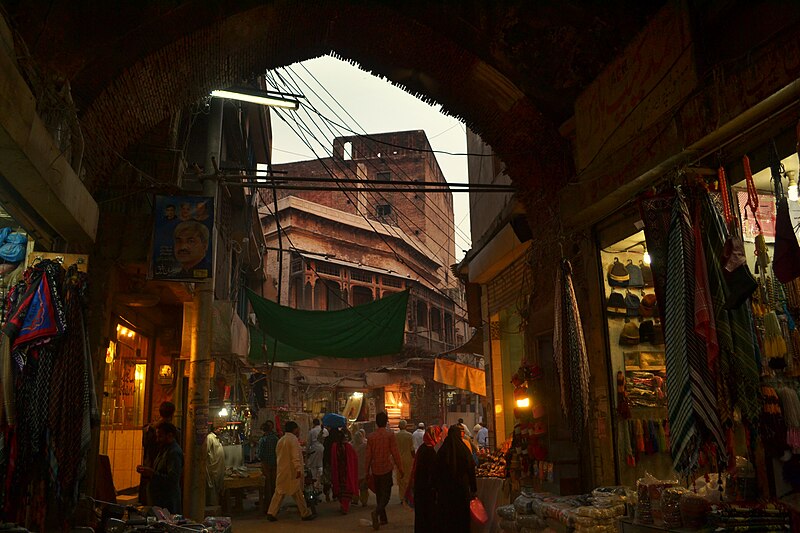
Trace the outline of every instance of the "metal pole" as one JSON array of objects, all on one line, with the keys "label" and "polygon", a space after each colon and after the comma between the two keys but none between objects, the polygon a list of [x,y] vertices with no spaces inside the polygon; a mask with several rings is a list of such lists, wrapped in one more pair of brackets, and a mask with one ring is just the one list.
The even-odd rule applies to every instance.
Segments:
[{"label": "metal pole", "polygon": [[[184,514],[193,520],[200,521],[204,518],[206,502],[206,464],[207,460],[206,437],[208,432],[210,375],[212,336],[212,310],[214,299],[214,280],[213,275],[215,264],[212,260],[212,277],[207,280],[196,283],[193,302],[195,311],[192,323],[187,412],[186,423],[186,439],[183,504]],[[203,179],[203,194],[216,199],[217,181],[216,162],[219,158],[222,133],[223,100],[212,98],[207,133],[207,154]],[[211,236],[212,248],[216,254],[216,227]]]}]

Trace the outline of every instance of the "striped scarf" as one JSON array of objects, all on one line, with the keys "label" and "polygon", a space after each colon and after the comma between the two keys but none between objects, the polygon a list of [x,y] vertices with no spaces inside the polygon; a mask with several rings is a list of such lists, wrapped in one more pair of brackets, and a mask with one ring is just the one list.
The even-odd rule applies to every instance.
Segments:
[{"label": "striped scarf", "polygon": [[589,381],[590,377],[586,347],[571,275],[572,271],[569,261],[563,260],[557,274],[555,300],[554,360],[559,377],[561,389],[561,403],[564,414],[571,422],[571,429],[576,442],[581,442],[589,419]]},{"label": "striped scarf", "polygon": [[[743,305],[731,310],[726,310],[727,288],[721,263],[721,256],[727,236],[727,230],[719,210],[709,194],[703,198],[702,215],[704,243],[707,254],[707,265],[720,351],[719,364],[719,374],[722,387],[717,393],[720,400],[720,415],[724,422],[730,418],[732,408],[738,407],[750,428],[756,429],[761,408],[759,400],[759,372],[756,353],[753,342],[753,327],[750,306]],[[722,412],[723,401],[727,411]]]},{"label": "striped scarf", "polygon": [[709,370],[703,342],[695,331],[695,239],[684,198],[679,195],[673,204],[668,239],[666,278],[665,325],[668,411],[670,426],[671,453],[675,471],[687,476],[698,467],[700,449],[709,441],[716,446],[719,453],[725,454],[725,441],[716,408],[716,385]]}]

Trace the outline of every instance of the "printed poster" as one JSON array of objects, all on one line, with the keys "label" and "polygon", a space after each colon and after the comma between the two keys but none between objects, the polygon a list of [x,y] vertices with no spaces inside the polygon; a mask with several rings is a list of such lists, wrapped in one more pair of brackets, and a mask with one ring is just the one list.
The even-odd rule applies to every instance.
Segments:
[{"label": "printed poster", "polygon": [[155,195],[155,205],[151,268],[152,279],[178,281],[199,281],[212,277],[213,257],[212,240],[214,224],[214,201],[212,197],[196,196],[173,196]]}]

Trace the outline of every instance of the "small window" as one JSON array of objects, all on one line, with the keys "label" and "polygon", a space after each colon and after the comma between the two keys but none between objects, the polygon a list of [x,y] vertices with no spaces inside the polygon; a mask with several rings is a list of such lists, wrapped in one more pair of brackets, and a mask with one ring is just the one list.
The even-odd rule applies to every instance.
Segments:
[{"label": "small window", "polygon": [[377,175],[377,180],[382,181],[390,181],[391,179],[391,173],[389,172],[378,172]]},{"label": "small window", "polygon": [[376,206],[376,216],[381,217],[389,217],[392,213],[392,206],[389,204],[380,204]]},{"label": "small window", "polygon": [[352,142],[349,141],[344,143],[343,148],[343,159],[346,160],[352,160],[353,156],[353,147]]}]

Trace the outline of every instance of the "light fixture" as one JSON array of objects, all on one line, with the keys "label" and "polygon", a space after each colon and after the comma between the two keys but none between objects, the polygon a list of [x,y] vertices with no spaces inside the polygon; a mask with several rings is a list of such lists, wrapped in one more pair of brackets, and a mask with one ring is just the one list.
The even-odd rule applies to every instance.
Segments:
[{"label": "light fixture", "polygon": [[403,404],[402,401],[398,401],[397,403],[397,407],[400,408],[402,408]]},{"label": "light fixture", "polygon": [[356,399],[364,397],[362,392],[354,392],[352,395],[352,397]]},{"label": "light fixture", "polygon": [[219,417],[227,417],[229,413],[226,407],[222,407],[224,408],[220,409],[219,414],[218,412]]},{"label": "light fixture", "polygon": [[651,257],[648,251],[647,252],[646,244],[643,243],[644,254],[643,255],[643,262],[646,266],[651,264]]},{"label": "light fixture", "polygon": [[787,171],[786,173],[789,182],[787,191],[789,200],[797,202],[799,197],[798,190],[798,182],[796,174],[794,171]]},{"label": "light fixture", "polygon": [[526,408],[530,407],[530,398],[528,397],[524,397],[516,400],[516,404],[517,408]]},{"label": "light fixture", "polygon": [[[210,93],[212,97],[222,98],[252,103],[272,107],[276,107],[295,110],[299,108],[299,101],[295,98],[288,98],[281,93],[272,93],[251,88],[241,87],[237,87],[226,90],[214,90]],[[292,97],[297,95],[288,95]]]}]

